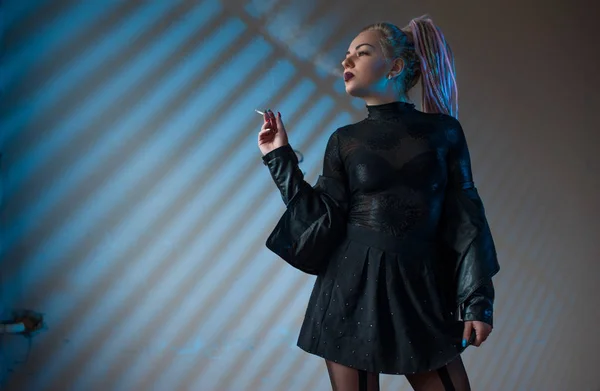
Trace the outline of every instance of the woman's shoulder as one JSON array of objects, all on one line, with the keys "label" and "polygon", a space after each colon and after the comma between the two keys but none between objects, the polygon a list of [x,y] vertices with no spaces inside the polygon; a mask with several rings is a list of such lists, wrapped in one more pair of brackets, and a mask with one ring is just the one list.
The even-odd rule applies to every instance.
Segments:
[{"label": "woman's shoulder", "polygon": [[426,129],[434,132],[440,135],[444,139],[450,143],[453,144],[464,138],[463,130],[461,124],[458,119],[450,115],[442,113],[427,113],[419,111],[415,111],[416,114],[410,119],[410,123],[406,124],[411,128],[417,128]]},{"label": "woman's shoulder", "polygon": [[460,127],[460,123],[457,118],[447,114],[441,113],[428,113],[416,110],[413,112],[416,113],[412,116],[414,121],[425,125],[448,129],[449,128],[453,128]]},{"label": "woman's shoulder", "polygon": [[366,118],[361,120],[341,126],[336,130],[337,132],[342,133],[348,133],[360,128],[367,124],[367,120]]},{"label": "woman's shoulder", "polygon": [[330,136],[330,137],[341,138],[347,137],[350,136],[355,133],[360,129],[361,129],[365,122],[365,120],[362,120],[357,122],[344,125],[341,126],[334,130]]}]

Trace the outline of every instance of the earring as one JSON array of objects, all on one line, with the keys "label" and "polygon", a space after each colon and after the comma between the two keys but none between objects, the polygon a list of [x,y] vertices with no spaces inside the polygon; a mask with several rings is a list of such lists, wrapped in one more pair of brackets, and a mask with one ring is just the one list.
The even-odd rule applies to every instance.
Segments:
[{"label": "earring", "polygon": [[388,80],[391,80],[392,79],[392,75],[388,75]]}]

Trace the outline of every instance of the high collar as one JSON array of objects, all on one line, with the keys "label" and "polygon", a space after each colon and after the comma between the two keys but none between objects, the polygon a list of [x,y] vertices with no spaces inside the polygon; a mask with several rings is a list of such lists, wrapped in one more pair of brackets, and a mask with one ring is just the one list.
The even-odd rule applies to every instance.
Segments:
[{"label": "high collar", "polygon": [[411,103],[397,101],[389,103],[377,105],[367,105],[368,115],[368,119],[381,119],[385,120],[390,119],[395,119],[399,118],[402,114],[415,109],[415,105]]}]

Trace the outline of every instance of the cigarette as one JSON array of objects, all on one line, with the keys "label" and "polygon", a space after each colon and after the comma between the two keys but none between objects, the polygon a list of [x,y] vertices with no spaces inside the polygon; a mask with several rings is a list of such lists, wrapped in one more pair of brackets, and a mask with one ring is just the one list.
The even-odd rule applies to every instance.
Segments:
[{"label": "cigarette", "polygon": [[256,112],[259,114],[264,116],[265,115],[264,112],[260,111],[255,109],[255,113]]}]

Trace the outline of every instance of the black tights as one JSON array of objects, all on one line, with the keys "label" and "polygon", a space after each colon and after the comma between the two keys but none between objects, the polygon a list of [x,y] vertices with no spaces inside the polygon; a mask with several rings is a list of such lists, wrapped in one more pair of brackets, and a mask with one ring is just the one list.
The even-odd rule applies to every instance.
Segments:
[{"label": "black tights", "polygon": [[[433,371],[405,376],[415,391],[470,391],[470,384],[462,361],[459,357],[442,368]],[[351,368],[326,360],[327,367],[333,391],[380,391],[379,384],[379,374],[359,370]]]}]

